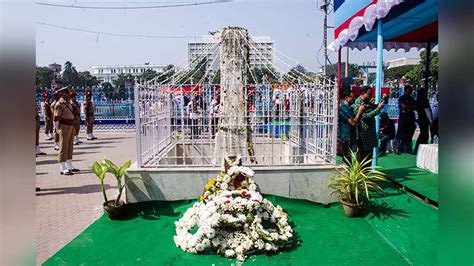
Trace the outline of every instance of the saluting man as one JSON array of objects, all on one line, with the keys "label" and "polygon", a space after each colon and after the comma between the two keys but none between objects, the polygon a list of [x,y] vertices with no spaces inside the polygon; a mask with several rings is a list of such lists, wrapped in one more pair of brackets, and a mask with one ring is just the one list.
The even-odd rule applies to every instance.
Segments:
[{"label": "saluting man", "polygon": [[60,98],[55,105],[54,110],[54,126],[56,130],[59,134],[59,150],[58,159],[60,166],[60,175],[73,175],[73,172],[79,171],[79,169],[74,168],[71,161],[73,156],[74,125],[75,118],[72,107],[70,103],[70,96],[67,87],[64,87],[59,90]]},{"label": "saluting man", "polygon": [[71,88],[70,92],[71,100],[70,102],[72,106],[73,112],[75,117],[74,128],[75,132],[74,136],[74,145],[79,145],[79,143],[83,143],[79,140],[78,136],[80,129],[80,125],[81,121],[80,114],[81,112],[79,103],[77,101],[77,97],[76,99],[77,94],[75,90]]},{"label": "saluting man", "polygon": [[44,99],[43,110],[43,115],[45,126],[45,140],[52,140],[53,138],[53,114],[51,109],[51,105],[49,97],[49,93],[47,90],[43,95]]},{"label": "saluting man", "polygon": [[[53,101],[50,106],[51,107],[51,111],[53,114],[53,122],[54,120],[54,112],[55,106],[59,99],[59,95],[58,88],[55,88],[54,91],[53,97]],[[54,146],[54,150],[59,150],[59,135],[55,128],[53,128],[54,134],[54,142],[55,142]]]},{"label": "saluting man", "polygon": [[86,100],[84,103],[85,123],[86,126],[87,140],[93,140],[97,139],[93,134],[94,114],[94,107],[92,101],[92,92],[88,90],[87,92],[86,90]]}]

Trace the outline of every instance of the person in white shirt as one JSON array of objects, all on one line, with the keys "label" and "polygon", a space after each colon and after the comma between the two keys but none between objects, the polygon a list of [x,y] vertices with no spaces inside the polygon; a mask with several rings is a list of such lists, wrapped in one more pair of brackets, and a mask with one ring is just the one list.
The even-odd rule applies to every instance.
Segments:
[{"label": "person in white shirt", "polygon": [[216,131],[216,126],[217,126],[219,122],[220,112],[219,114],[220,104],[220,98],[219,94],[215,94],[213,99],[211,102],[211,134],[212,138],[214,138]]}]

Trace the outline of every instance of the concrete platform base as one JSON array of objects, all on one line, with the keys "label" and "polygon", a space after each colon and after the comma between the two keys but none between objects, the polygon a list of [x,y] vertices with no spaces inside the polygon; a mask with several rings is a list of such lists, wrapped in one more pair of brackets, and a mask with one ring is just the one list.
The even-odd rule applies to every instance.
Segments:
[{"label": "concrete platform base", "polygon": [[[188,199],[197,199],[203,191],[205,185],[209,179],[217,176],[221,169],[216,167],[210,168],[187,168],[183,167],[167,168],[138,168],[135,164],[126,173],[127,184],[126,191],[126,197],[128,203],[158,200],[172,201]],[[297,166],[251,167],[255,172],[254,178],[263,194],[268,194],[297,199],[304,199],[323,204],[327,204],[338,201],[336,195],[330,195],[330,191],[327,184],[335,171],[335,165],[327,166]],[[131,177],[138,177],[144,180],[144,183],[137,179],[128,179]]]}]

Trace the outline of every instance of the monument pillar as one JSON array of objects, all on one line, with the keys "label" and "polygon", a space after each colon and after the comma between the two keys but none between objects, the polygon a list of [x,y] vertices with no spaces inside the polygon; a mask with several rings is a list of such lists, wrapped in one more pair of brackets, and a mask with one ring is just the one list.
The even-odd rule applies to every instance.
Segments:
[{"label": "monument pillar", "polygon": [[249,55],[248,38],[248,33],[246,29],[238,27],[227,27],[219,30],[220,40],[220,65],[221,77],[220,100],[220,119],[218,128],[219,130],[216,135],[215,156],[216,162],[221,162],[227,156],[240,156],[244,158],[248,156],[247,122],[246,113],[245,88],[247,81],[246,61]]}]

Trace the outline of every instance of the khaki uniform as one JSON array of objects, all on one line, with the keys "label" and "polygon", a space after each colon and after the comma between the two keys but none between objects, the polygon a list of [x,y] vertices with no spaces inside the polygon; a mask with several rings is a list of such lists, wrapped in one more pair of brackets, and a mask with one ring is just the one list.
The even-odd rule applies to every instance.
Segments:
[{"label": "khaki uniform", "polygon": [[[53,120],[54,122],[55,110],[54,112],[55,108],[55,107],[58,101],[56,100],[55,100],[51,103],[50,108],[51,106],[51,110],[53,114]],[[59,136],[58,132],[54,132],[54,142],[57,143],[59,142]]]},{"label": "khaki uniform", "polygon": [[51,104],[48,100],[44,102],[44,115],[45,129],[45,133],[46,135],[54,133],[53,132],[53,114],[51,106]]},{"label": "khaki uniform", "polygon": [[54,106],[54,113],[55,121],[59,121],[59,147],[58,162],[65,162],[72,159],[73,153],[74,127],[75,117],[73,113],[73,109],[70,103],[65,100],[61,98]]},{"label": "khaki uniform", "polygon": [[85,122],[87,130],[86,134],[91,134],[93,133],[94,115],[94,107],[92,102],[91,101],[87,101],[85,102],[84,103],[85,121]]},{"label": "khaki uniform", "polygon": [[73,135],[77,136],[79,134],[81,121],[80,112],[80,106],[78,102],[76,101],[71,100],[71,102],[73,113],[75,117],[74,126],[75,134]]}]

